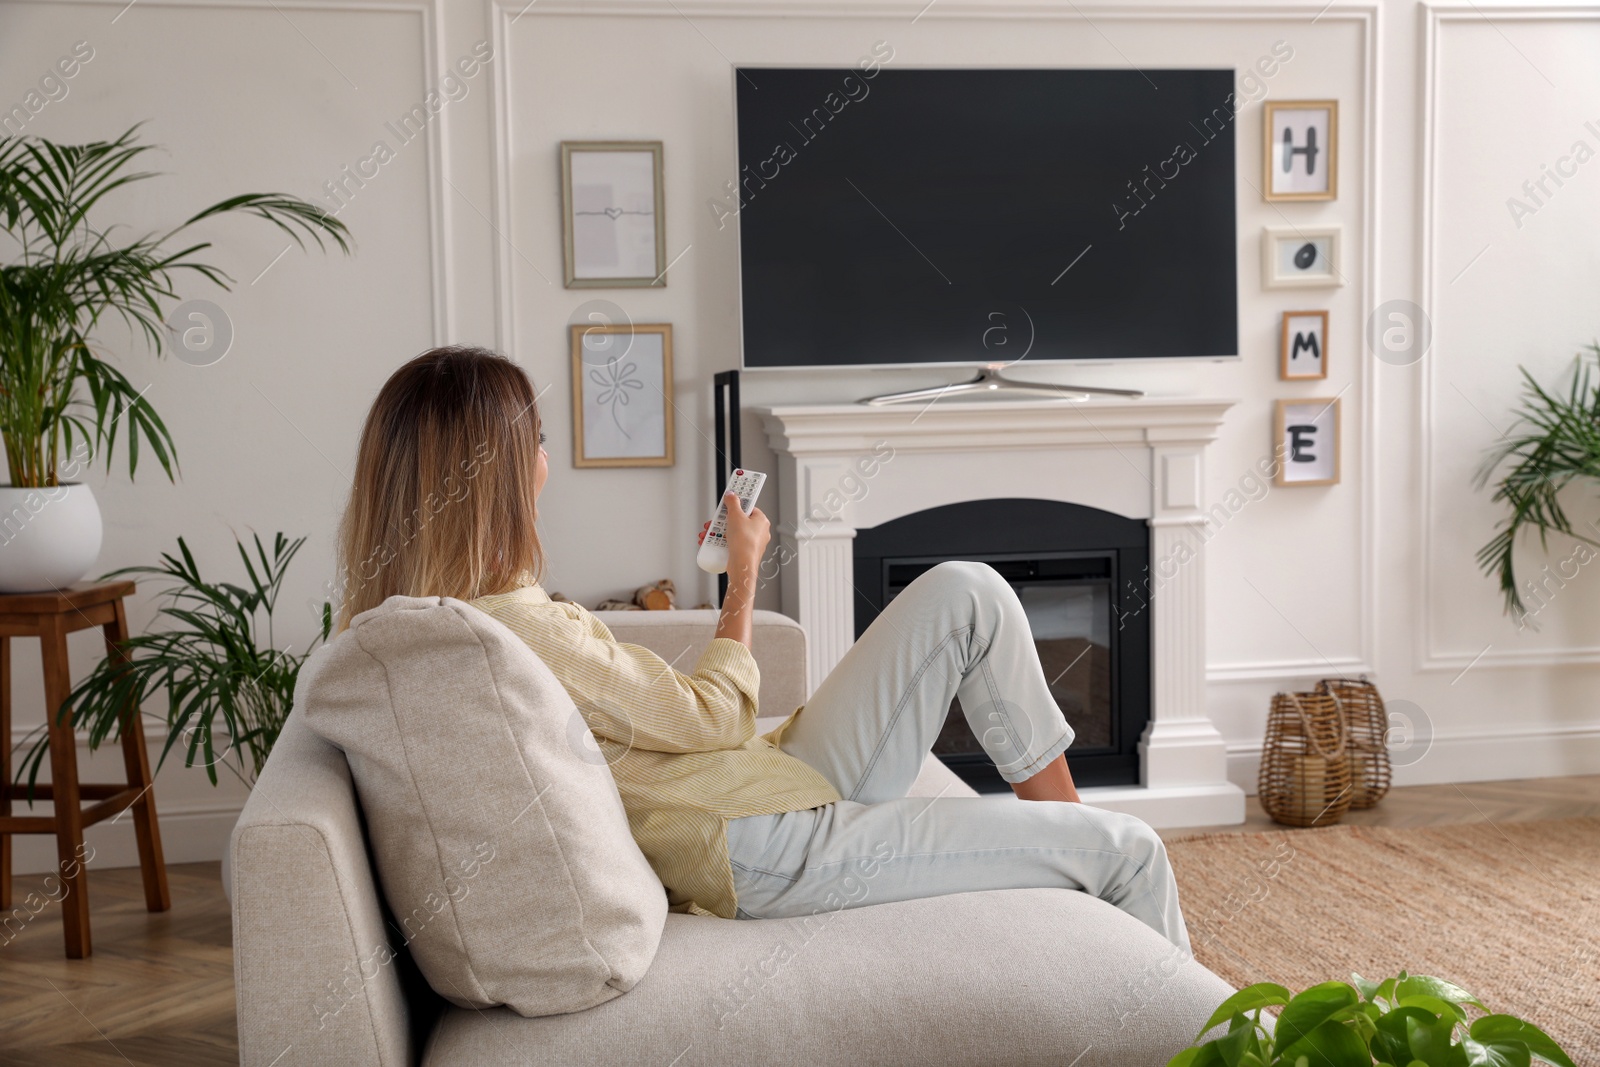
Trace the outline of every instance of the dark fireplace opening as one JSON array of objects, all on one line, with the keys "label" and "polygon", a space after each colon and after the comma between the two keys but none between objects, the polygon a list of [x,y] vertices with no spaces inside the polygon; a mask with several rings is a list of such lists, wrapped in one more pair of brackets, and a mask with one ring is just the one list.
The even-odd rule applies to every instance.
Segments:
[{"label": "dark fireplace opening", "polygon": [[[1150,713],[1149,524],[1084,506],[1052,501],[1016,498],[957,503],[931,509],[858,531],[854,541],[855,631],[858,638],[891,600],[921,573],[944,561],[961,559],[987,563],[1013,586],[1028,617],[1051,693],[1076,734],[1066,757],[1079,786],[1139,783],[1138,744]],[[1008,790],[969,727],[956,699],[933,751],[962,778],[982,793]]]}]

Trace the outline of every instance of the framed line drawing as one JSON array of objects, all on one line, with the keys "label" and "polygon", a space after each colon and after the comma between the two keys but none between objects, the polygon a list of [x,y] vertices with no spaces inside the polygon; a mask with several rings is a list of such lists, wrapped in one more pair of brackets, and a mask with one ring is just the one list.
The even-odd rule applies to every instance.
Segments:
[{"label": "framed line drawing", "polygon": [[1264,289],[1337,287],[1345,284],[1341,268],[1341,227],[1334,225],[1318,226],[1269,226],[1263,228],[1261,249],[1262,283]]},{"label": "framed line drawing", "polygon": [[1267,101],[1263,113],[1263,156],[1262,195],[1266,201],[1331,201],[1337,199],[1338,129],[1338,102],[1331,100],[1314,101]]},{"label": "framed line drawing", "polygon": [[662,142],[561,142],[561,163],[565,288],[633,287],[665,287],[666,277]]},{"label": "framed line drawing", "polygon": [[1274,483],[1279,486],[1321,486],[1338,484],[1340,480],[1340,451],[1342,446],[1340,424],[1340,402],[1338,398],[1325,399],[1280,399],[1276,401],[1274,424],[1274,449],[1280,460]]},{"label": "framed line drawing", "polygon": [[1327,344],[1329,311],[1283,311],[1280,333],[1280,380],[1326,379],[1328,375]]},{"label": "framed line drawing", "polygon": [[667,324],[589,326],[580,323],[570,327],[573,399],[574,463],[576,467],[666,467],[674,464],[672,381],[672,327]]}]

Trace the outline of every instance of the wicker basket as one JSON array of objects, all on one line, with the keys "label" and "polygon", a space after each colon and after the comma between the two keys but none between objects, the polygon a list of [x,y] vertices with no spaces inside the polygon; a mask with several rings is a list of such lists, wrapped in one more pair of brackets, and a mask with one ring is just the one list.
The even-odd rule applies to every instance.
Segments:
[{"label": "wicker basket", "polygon": [[1270,818],[1290,826],[1322,826],[1339,822],[1350,806],[1352,791],[1344,718],[1333,695],[1321,691],[1306,693],[1277,693],[1273,698],[1267,726],[1258,782],[1258,799]]},{"label": "wicker basket", "polygon": [[1390,789],[1392,774],[1390,758],[1386,746],[1387,714],[1377,687],[1363,678],[1356,680],[1334,678],[1318,681],[1316,689],[1331,696],[1342,709],[1345,724],[1352,783],[1350,808],[1361,809],[1374,807]]}]

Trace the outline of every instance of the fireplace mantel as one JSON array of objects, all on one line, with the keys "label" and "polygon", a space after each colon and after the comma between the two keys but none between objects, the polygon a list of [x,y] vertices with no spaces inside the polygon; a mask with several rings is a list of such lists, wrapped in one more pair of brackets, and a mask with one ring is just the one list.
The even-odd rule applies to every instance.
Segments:
[{"label": "fireplace mantel", "polygon": [[891,407],[838,404],[755,408],[777,458],[778,539],[783,606],[809,633],[811,689],[827,676],[854,640],[852,541],[855,531],[943,504],[990,498],[1027,497],[1075,503],[1146,521],[1151,525],[1152,718],[1140,745],[1142,785],[1102,787],[1082,791],[1087,802],[1141,816],[1156,826],[1207,825],[1243,822],[1244,793],[1227,779],[1225,745],[1205,710],[1203,454],[1235,400],[1205,398],[1121,398],[1072,403],[1050,400],[955,400]]}]

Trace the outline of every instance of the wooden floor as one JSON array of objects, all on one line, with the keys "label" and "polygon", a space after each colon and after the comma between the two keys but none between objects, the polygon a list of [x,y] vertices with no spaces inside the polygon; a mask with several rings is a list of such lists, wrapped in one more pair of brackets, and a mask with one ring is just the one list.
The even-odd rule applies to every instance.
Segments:
[{"label": "wooden floor", "polygon": [[[65,961],[59,910],[50,905],[29,920],[9,943],[0,943],[0,1063],[13,1067],[224,1065],[237,1063],[229,909],[221,890],[218,863],[169,867],[174,909],[160,915],[146,913],[137,870],[89,870],[94,953],[88,960]],[[1600,815],[1600,775],[1554,779],[1397,788],[1375,809],[1350,813],[1344,822],[1365,825],[1416,826],[1482,822],[1509,823],[1535,819]],[[1198,833],[1276,829],[1252,798],[1246,823],[1238,827],[1194,828],[1163,832],[1169,840]],[[42,876],[17,878],[14,900],[43,888]]]},{"label": "wooden floor", "polygon": [[[16,930],[17,910],[9,927],[0,930],[0,949],[0,1064],[11,1067],[231,1065],[238,1063],[234,1005],[230,910],[221,888],[219,862],[168,866],[172,908],[167,913],[147,913],[138,869],[88,870],[93,953],[85,960],[65,960],[60,908],[51,903]],[[46,893],[44,874],[16,877],[11,902],[26,917],[28,893]]]}]

